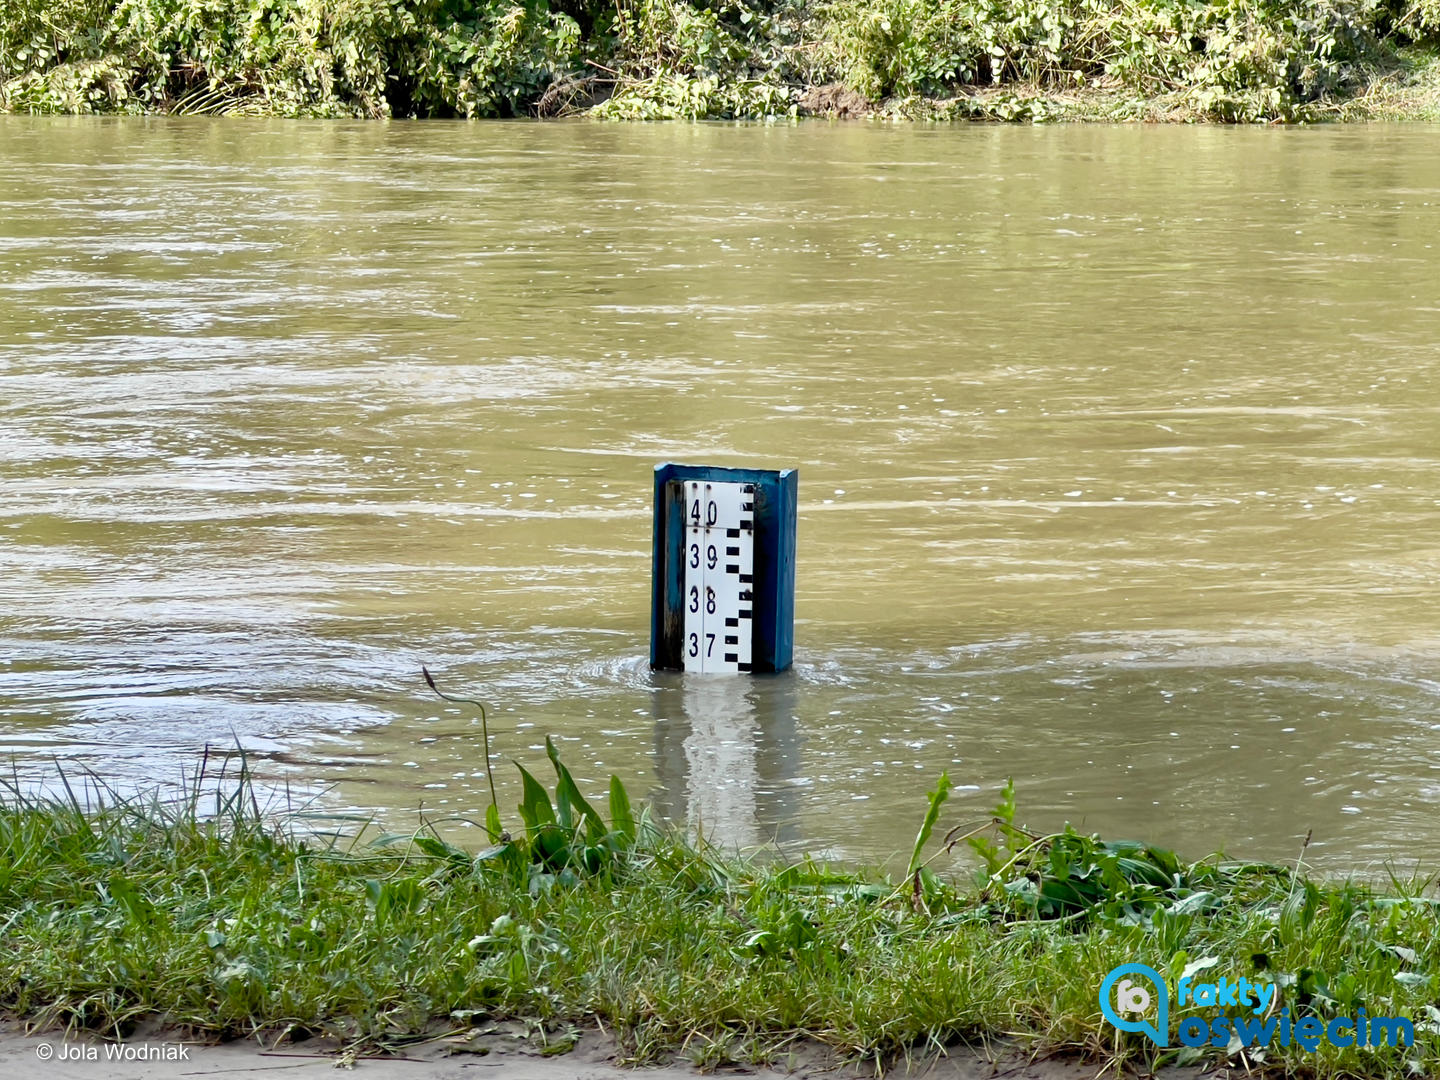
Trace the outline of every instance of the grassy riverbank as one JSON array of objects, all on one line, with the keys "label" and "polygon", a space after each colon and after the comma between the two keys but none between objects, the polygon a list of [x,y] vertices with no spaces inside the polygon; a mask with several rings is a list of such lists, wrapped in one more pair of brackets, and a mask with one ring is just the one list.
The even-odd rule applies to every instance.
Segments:
[{"label": "grassy riverbank", "polygon": [[607,118],[704,118],[874,114],[918,118],[1288,121],[1395,118],[1440,119],[1440,0],[801,0],[10,0],[0,8],[0,112],[226,113],[287,116],[442,117],[591,114]]},{"label": "grassy riverbank", "polygon": [[[517,1018],[533,1022],[534,1037],[563,1051],[578,1025],[602,1023],[635,1060],[648,1060],[684,1046],[707,1063],[763,1057],[801,1035],[880,1063],[908,1050],[997,1035],[1097,1059],[1157,1062],[1159,1052],[1137,1036],[1117,1037],[1099,1015],[1096,989],[1112,966],[1140,960],[1175,978],[1184,970],[1273,980],[1295,1015],[1405,1015],[1420,1021],[1414,1048],[1270,1050],[1267,1066],[1337,1076],[1435,1075],[1440,1065],[1433,1004],[1440,989],[1440,928],[1429,884],[1397,882],[1383,894],[1355,884],[1316,882],[1277,866],[1188,863],[1145,845],[1108,844],[1069,832],[1036,838],[1012,826],[1009,800],[998,807],[997,824],[956,829],[986,868],[974,885],[943,883],[924,865],[941,844],[943,784],[932,797],[908,875],[897,884],[872,873],[732,858],[652,829],[613,783],[608,811],[587,804],[557,759],[555,798],[527,779],[521,825],[478,854],[457,850],[426,831],[343,849],[294,834],[262,813],[244,780],[176,803],[112,800],[101,809],[24,798],[13,789],[0,809],[0,1009],[12,1016],[115,1033],[152,1019],[220,1037],[254,1033],[329,1034],[385,1046],[415,1035]],[[1181,1051],[1214,1061],[1223,1050]]]}]

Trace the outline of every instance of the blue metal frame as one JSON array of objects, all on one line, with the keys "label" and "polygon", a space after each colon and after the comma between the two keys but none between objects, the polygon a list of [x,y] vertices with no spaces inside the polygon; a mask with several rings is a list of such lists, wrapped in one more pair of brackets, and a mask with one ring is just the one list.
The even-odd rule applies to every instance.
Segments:
[{"label": "blue metal frame", "polygon": [[753,671],[759,673],[784,671],[792,664],[796,535],[798,499],[798,469],[766,470],[668,464],[656,466],[653,543],[652,621],[650,667],[683,671],[684,581],[683,540],[685,480],[755,484],[755,505]]}]

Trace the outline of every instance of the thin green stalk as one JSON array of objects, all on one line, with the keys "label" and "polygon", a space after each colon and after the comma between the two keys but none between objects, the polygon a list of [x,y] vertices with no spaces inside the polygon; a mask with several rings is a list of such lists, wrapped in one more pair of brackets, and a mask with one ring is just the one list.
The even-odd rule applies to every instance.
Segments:
[{"label": "thin green stalk", "polygon": [[475,700],[452,696],[440,691],[427,667],[422,664],[422,673],[426,683],[435,694],[444,700],[454,703],[463,703],[472,705],[479,709],[482,723],[482,731],[485,753],[485,764],[487,779],[491,796],[491,804],[498,807],[490,759],[490,743],[486,711],[482,703]]}]

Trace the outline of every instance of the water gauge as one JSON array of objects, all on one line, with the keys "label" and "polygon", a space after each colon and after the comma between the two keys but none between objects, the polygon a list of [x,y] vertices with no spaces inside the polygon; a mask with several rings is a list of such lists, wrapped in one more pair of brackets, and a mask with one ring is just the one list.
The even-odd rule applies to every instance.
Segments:
[{"label": "water gauge", "polygon": [[699,673],[749,673],[782,671],[790,665],[792,652],[795,539],[798,475],[796,470],[773,471],[665,464],[656,470],[651,661],[653,667]]}]

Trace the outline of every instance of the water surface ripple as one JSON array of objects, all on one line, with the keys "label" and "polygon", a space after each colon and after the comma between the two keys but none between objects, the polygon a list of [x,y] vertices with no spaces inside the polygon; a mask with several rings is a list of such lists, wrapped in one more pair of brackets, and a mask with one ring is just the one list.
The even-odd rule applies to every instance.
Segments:
[{"label": "water surface ripple", "polygon": [[[981,814],[1010,774],[1031,827],[1081,826],[1206,851],[1289,859],[1313,827],[1312,855],[1338,869],[1412,858],[1435,840],[1440,773],[1440,633],[1432,605],[1440,562],[1440,138],[1422,126],[1289,131],[1203,129],[219,122],[0,118],[0,746],[28,782],[88,766],[121,787],[180,776],[207,745],[244,746],[266,781],[322,790],[326,807],[475,816],[484,805],[483,751],[475,718],[426,696],[418,665],[493,703],[501,798],[516,801],[510,756],[536,764],[547,732],[592,790],[613,771],[661,811],[731,842],[878,860],[908,845],[934,774],[951,770],[955,819]],[[801,468],[798,660],[791,675],[750,681],[651,675],[646,665],[650,468],[665,459]]]}]

